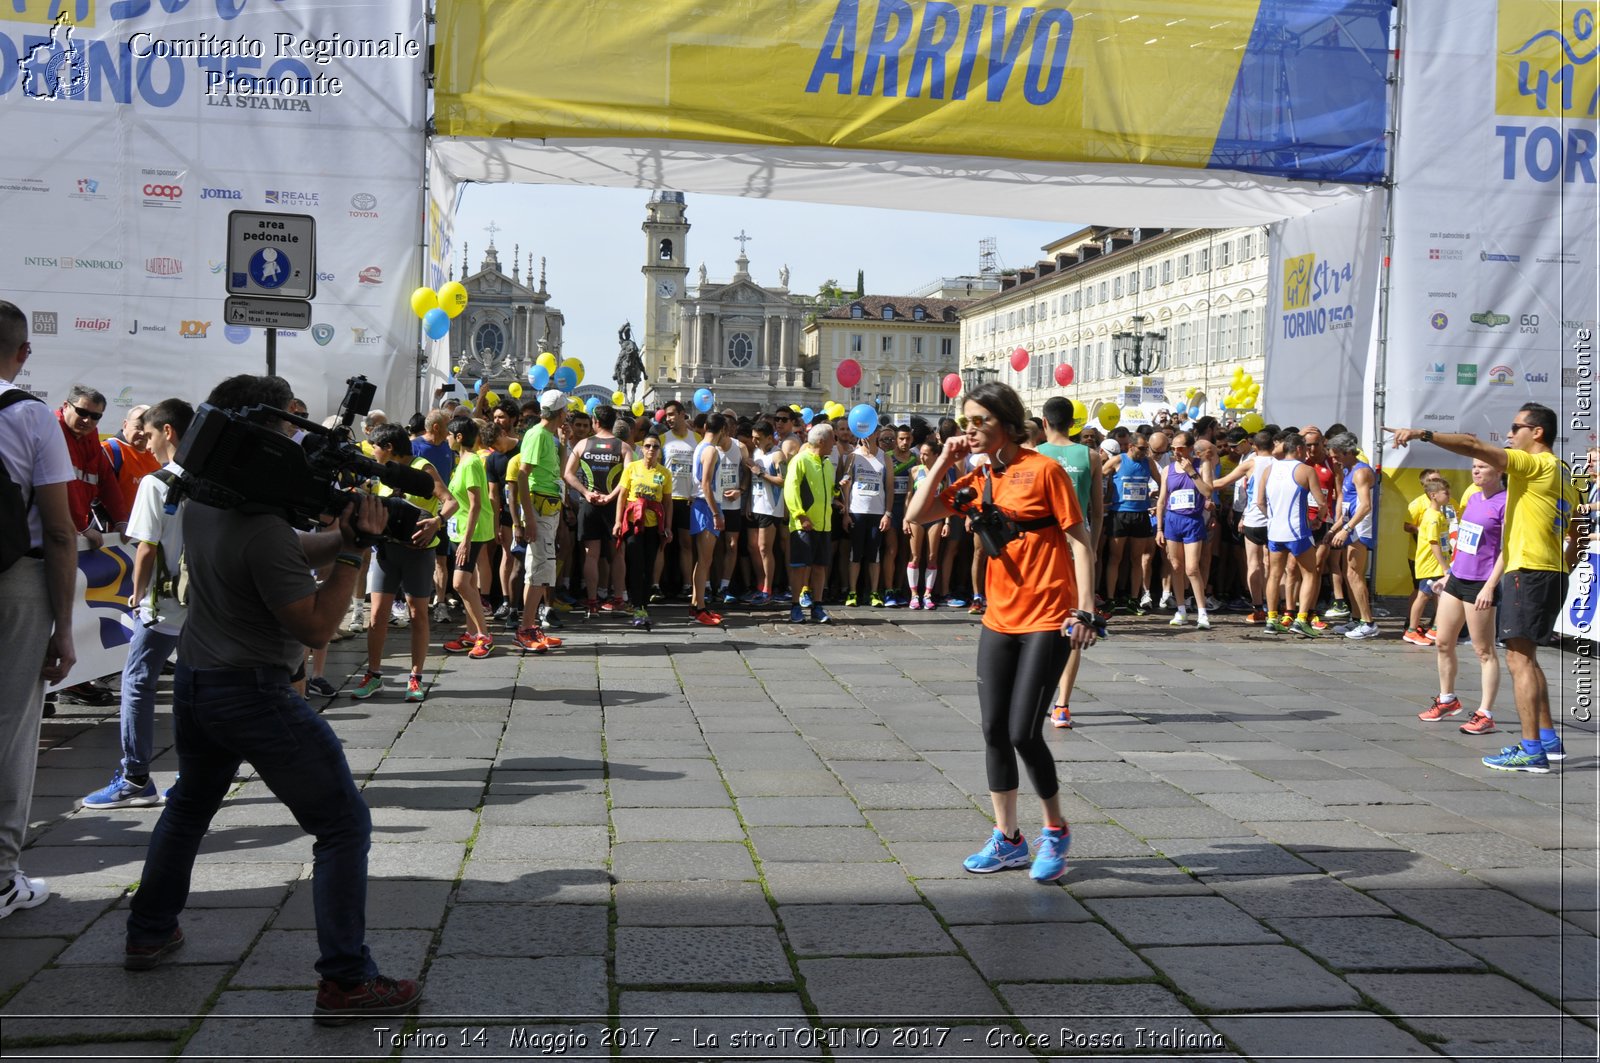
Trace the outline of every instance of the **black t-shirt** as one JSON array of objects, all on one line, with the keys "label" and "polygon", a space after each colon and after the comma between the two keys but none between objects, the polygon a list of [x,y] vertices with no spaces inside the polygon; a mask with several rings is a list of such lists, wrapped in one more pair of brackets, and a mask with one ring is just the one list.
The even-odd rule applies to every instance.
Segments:
[{"label": "black t-shirt", "polygon": [[487,479],[492,488],[495,498],[499,500],[499,524],[508,526],[513,524],[511,507],[507,493],[507,475],[511,454],[494,451],[485,457]]}]

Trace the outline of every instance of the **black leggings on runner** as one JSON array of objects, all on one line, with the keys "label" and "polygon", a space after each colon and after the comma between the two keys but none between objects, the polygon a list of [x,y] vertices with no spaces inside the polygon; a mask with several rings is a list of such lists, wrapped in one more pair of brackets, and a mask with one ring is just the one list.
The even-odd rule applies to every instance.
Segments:
[{"label": "black leggings on runner", "polygon": [[641,528],[637,531],[627,534],[624,540],[627,574],[627,589],[633,609],[643,608],[648,604],[650,587],[654,576],[654,564],[660,548],[660,532],[658,528]]},{"label": "black leggings on runner", "polygon": [[1005,635],[984,626],[981,632],[977,663],[977,678],[989,791],[1001,793],[1018,789],[1019,781],[1016,754],[1022,758],[1038,796],[1043,800],[1055,796],[1059,788],[1054,758],[1042,732],[1044,718],[1071,651],[1071,640],[1057,631]]}]

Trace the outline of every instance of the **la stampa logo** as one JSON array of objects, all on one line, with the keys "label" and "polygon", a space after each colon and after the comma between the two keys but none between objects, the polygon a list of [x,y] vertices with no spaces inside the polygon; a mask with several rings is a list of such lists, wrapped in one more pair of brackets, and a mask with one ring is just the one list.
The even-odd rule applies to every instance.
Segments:
[{"label": "la stampa logo", "polygon": [[17,60],[22,76],[23,93],[29,98],[44,100],[61,100],[83,96],[87,85],[87,74],[82,55],[73,42],[74,28],[69,14],[63,10],[57,16],[52,26],[48,40],[33,46],[26,55]]}]

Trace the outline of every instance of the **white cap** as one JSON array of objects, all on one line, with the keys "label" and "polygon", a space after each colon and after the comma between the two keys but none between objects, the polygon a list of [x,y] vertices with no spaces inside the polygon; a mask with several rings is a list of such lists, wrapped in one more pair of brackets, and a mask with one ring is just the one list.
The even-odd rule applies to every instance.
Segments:
[{"label": "white cap", "polygon": [[558,389],[549,389],[542,393],[539,398],[541,413],[545,415],[550,415],[565,409],[568,404],[567,396]]},{"label": "white cap", "polygon": [[1114,456],[1119,455],[1121,451],[1120,444],[1114,438],[1106,438],[1100,445],[1100,449],[1106,454]]}]

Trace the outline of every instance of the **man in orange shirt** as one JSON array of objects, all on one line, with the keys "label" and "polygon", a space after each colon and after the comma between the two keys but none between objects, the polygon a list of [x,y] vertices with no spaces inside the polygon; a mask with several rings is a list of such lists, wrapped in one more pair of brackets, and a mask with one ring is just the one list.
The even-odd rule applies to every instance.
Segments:
[{"label": "man in orange shirt", "polygon": [[161,464],[147,446],[142,417],[151,408],[147,405],[136,405],[129,410],[118,434],[101,443],[124,496],[131,504],[136,495],[139,481],[145,476],[159,468]]}]

